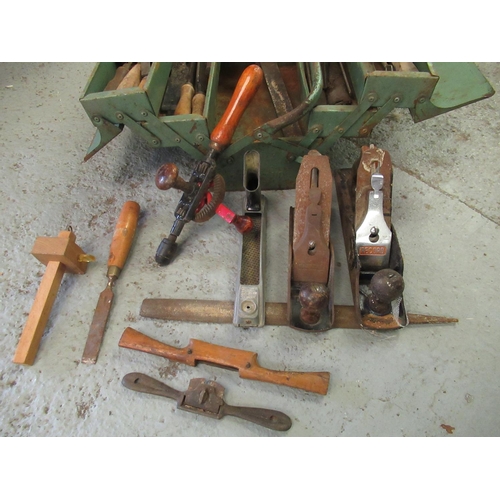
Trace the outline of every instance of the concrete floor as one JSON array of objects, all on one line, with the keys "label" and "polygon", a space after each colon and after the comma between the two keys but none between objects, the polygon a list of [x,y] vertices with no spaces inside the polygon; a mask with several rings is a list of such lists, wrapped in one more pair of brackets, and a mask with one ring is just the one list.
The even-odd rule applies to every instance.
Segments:
[{"label": "concrete floor", "polygon": [[[141,300],[150,297],[233,300],[238,265],[239,235],[218,218],[202,225],[188,225],[183,232],[184,251],[169,268],[158,268],[154,262],[155,249],[170,227],[177,199],[154,188],[154,175],[161,162],[176,155],[168,150],[152,150],[127,129],[87,163],[82,161],[95,131],[78,100],[93,67],[93,63],[0,64],[0,158],[3,177],[0,199],[3,261],[0,271],[0,436],[500,436],[499,356],[500,229],[500,171],[497,164],[500,152],[500,95],[415,125],[406,111],[395,112],[374,130],[370,142],[389,151],[395,164],[393,218],[405,260],[405,303],[410,312],[457,317],[459,324],[411,327],[389,334],[340,329],[312,336],[282,326],[240,331],[232,326],[155,321],[139,317]],[[240,379],[236,373],[203,364],[195,368],[118,347],[118,339],[128,325],[169,344],[184,346],[192,338],[258,352],[261,365],[276,369],[331,372],[329,394],[320,396],[289,388]],[[97,259],[83,276],[65,275],[34,365],[22,366],[11,361],[45,268],[29,254],[37,236],[55,236],[71,224],[81,247]],[[281,434],[229,416],[217,421],[177,410],[174,401],[129,391],[120,384],[123,375],[136,370],[160,379],[177,390],[185,390],[191,378],[206,377],[224,385],[228,404],[278,409],[288,414],[294,423],[289,431]],[[124,202],[131,198],[141,205],[141,214],[136,240],[126,267],[115,288],[115,299],[98,363],[92,366],[79,363],[98,296],[106,284],[106,262],[116,219]],[[294,191],[265,193],[269,201],[266,293],[268,301],[286,301],[288,210],[294,203]],[[350,167],[364,141],[342,141],[335,147],[333,167]],[[482,63],[478,65],[495,89],[500,89],[500,63]],[[351,299],[342,273],[339,278],[337,303],[346,303]],[[226,204],[239,209],[242,194],[229,193]],[[344,272],[342,243],[336,255]],[[455,428],[449,435],[443,425]]]}]

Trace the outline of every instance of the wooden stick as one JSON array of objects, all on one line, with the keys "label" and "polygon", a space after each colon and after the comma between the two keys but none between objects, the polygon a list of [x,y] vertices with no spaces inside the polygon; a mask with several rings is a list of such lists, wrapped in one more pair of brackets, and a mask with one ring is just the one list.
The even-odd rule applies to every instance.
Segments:
[{"label": "wooden stick", "polygon": [[13,361],[20,364],[32,365],[38,350],[41,339],[49,318],[51,310],[59,289],[65,270],[65,265],[59,262],[53,261],[48,264],[24,329],[19,342]]}]

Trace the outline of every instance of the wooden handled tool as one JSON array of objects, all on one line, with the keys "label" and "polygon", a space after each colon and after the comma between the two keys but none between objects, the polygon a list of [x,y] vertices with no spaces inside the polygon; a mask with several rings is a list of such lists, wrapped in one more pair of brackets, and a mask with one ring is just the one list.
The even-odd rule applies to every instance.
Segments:
[{"label": "wooden handled tool", "polygon": [[250,101],[257,91],[264,78],[262,69],[257,65],[254,64],[247,67],[239,78],[237,85],[229,103],[223,115],[211,134],[211,147],[219,152],[230,144],[232,137],[240,119]]},{"label": "wooden handled tool", "polygon": [[84,274],[87,267],[87,262],[94,260],[92,256],[85,254],[79,246],[75,244],[76,239],[75,234],[70,230],[60,232],[57,238],[43,237],[36,238],[31,254],[47,266],[26,324],[17,347],[13,362],[21,364],[32,365],[38,351],[39,345],[65,272]]},{"label": "wooden handled tool", "polygon": [[279,371],[263,368],[257,362],[257,353],[220,346],[195,339],[191,339],[186,347],[182,348],[173,347],[151,338],[140,332],[129,327],[125,329],[119,342],[119,346],[156,355],[194,367],[199,362],[205,362],[225,368],[238,370],[241,378],[282,385],[324,395],[327,393],[330,375],[328,372],[297,372]]},{"label": "wooden handled tool", "polygon": [[[178,245],[176,241],[186,223],[195,219],[196,213],[203,212],[203,219],[207,220],[215,215],[218,204],[223,202],[225,191],[224,177],[216,173],[216,165],[215,161],[218,156],[230,143],[239,120],[258,89],[263,79],[263,73],[261,68],[255,64],[247,67],[241,75],[229,104],[221,119],[212,132],[209,145],[209,149],[204,161],[197,162],[189,181],[191,188],[184,192],[175,211],[175,220],[168,237],[162,240],[157,250],[155,257],[156,262],[161,265],[168,265],[174,257]],[[215,197],[215,190],[213,199],[201,208],[199,207],[212,185],[215,187],[217,183],[221,187]]]},{"label": "wooden handled tool", "polygon": [[192,100],[195,92],[194,83],[196,67],[196,63],[189,63],[189,76],[188,81],[181,86],[180,97],[178,103],[174,112],[174,115],[190,114],[192,109]]},{"label": "wooden handled tool", "polygon": [[125,264],[132,244],[136,229],[139,215],[140,207],[135,201],[127,201],[123,206],[114,233],[110,249],[107,274],[108,280],[107,286],[100,295],[89,332],[86,344],[82,358],[82,363],[91,364],[95,364],[101,347],[106,325],[114,295],[113,290],[113,286]]},{"label": "wooden handled tool", "polygon": [[116,90],[118,86],[129,72],[132,65],[131,61],[118,66],[112,79],[108,83],[104,89],[105,91],[112,90]]},{"label": "wooden handled tool", "polygon": [[125,89],[127,88],[138,87],[140,83],[141,79],[141,63],[135,63],[130,70],[118,85],[117,90]]}]

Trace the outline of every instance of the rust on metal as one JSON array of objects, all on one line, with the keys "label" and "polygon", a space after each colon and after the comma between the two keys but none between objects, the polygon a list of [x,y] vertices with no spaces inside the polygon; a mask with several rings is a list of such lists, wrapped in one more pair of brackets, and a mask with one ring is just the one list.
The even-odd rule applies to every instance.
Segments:
[{"label": "rust on metal", "polygon": [[114,296],[113,287],[114,280],[110,279],[107,286],[100,294],[89,331],[87,340],[82,358],[82,363],[89,364],[95,364],[104,336],[105,330]]},{"label": "rust on metal", "polygon": [[330,240],[330,229],[333,180],[329,158],[312,149],[303,159],[296,180],[295,208],[290,209],[288,289],[288,304],[289,326],[304,331],[324,331],[330,329],[334,323],[333,290],[334,258],[333,244]]},{"label": "rust on metal", "polygon": [[[281,72],[277,63],[269,62],[260,63],[263,70],[268,89],[276,111],[278,118],[285,115],[293,110],[293,106],[283,79]],[[283,134],[288,137],[300,137],[302,132],[298,123],[295,122],[282,128]]]},{"label": "rust on metal", "polygon": [[293,234],[292,281],[314,282],[326,284],[328,280],[330,256],[330,223],[333,180],[328,157],[323,155],[316,151],[311,151],[302,161],[296,181],[296,194],[293,227]]},{"label": "rust on metal", "polygon": [[375,314],[380,315],[386,315],[391,313],[392,309],[392,302],[401,297],[404,289],[404,281],[402,275],[392,269],[382,269],[374,274],[371,279],[369,287],[371,294],[367,296],[365,304],[368,309]]},{"label": "rust on metal", "polygon": [[[355,312],[361,328],[374,329],[394,329],[404,327],[409,323],[403,300],[399,303],[399,316],[391,318],[392,313],[386,316],[377,316],[365,308],[365,298],[360,292],[361,286],[368,288],[373,273],[361,273],[361,267],[356,248],[356,224],[358,219],[362,221],[367,209],[364,200],[368,198],[368,190],[365,197],[358,197],[356,192],[364,189],[359,177],[364,177],[366,182],[369,187],[372,169],[381,169],[385,178],[391,179],[391,183],[384,183],[384,188],[389,187],[390,191],[384,192],[384,218],[386,222],[390,221],[391,209],[390,198],[392,194],[392,165],[388,153],[373,147],[363,147],[360,161],[350,169],[335,170],[334,176],[337,192],[342,228],[352,292]],[[390,225],[392,236],[388,267],[403,276],[404,267],[401,249],[394,226]]]},{"label": "rust on metal", "polygon": [[224,401],[224,387],[217,382],[199,378],[190,380],[188,389],[184,392],[180,392],[153,378],[141,373],[134,372],[123,376],[122,385],[129,389],[139,392],[161,396],[175,400],[179,409],[216,419],[220,419],[228,415],[237,417],[274,430],[283,431],[290,429],[293,421],[285,414],[278,411],[260,408],[231,406]]},{"label": "rust on metal", "polygon": [[[184,299],[144,299],[141,306],[140,315],[148,318],[164,320],[200,323],[207,323],[228,324],[232,323],[234,308],[234,301],[219,301]],[[358,319],[353,306],[335,305],[334,323],[332,328],[351,329],[360,329],[361,325]],[[287,303],[266,302],[265,324],[269,326],[289,326],[287,308]],[[459,321],[455,318],[408,313],[409,323],[413,325],[454,323]],[[375,319],[380,318],[373,315]]]}]

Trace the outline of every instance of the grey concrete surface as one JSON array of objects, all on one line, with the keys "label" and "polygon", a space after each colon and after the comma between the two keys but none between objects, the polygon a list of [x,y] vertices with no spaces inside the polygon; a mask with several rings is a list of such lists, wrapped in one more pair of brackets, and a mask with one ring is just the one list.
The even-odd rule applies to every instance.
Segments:
[{"label": "grey concrete surface", "polygon": [[[493,436],[500,435],[499,332],[500,175],[498,165],[500,149],[500,95],[415,125],[406,111],[396,112],[375,129],[370,142],[390,151],[395,166],[393,219],[405,259],[405,303],[410,312],[458,317],[459,324],[410,327],[391,334],[341,329],[318,335],[307,335],[285,327],[239,330],[230,325],[195,324],[149,320],[138,315],[142,299],[150,297],[233,300],[238,265],[239,235],[217,218],[202,225],[188,225],[182,233],[183,251],[172,266],[160,269],[153,261],[156,247],[171,225],[177,197],[156,190],[153,176],[162,160],[178,156],[175,151],[151,149],[127,129],[87,163],[82,160],[95,131],[78,100],[93,67],[93,63],[1,63],[0,68],[0,141],[1,193],[0,342],[0,436],[434,436],[438,437]],[[192,338],[257,352],[262,365],[276,369],[331,372],[330,388],[326,396],[240,379],[236,373],[203,364],[195,368],[118,347],[118,340],[127,325],[175,346],[183,346]],[[97,259],[82,276],[65,275],[33,367],[11,362],[45,268],[29,254],[37,236],[55,236],[70,224],[81,247]],[[229,404],[273,408],[289,414],[294,425],[283,434],[231,417],[217,421],[177,410],[173,401],[129,391],[121,385],[121,377],[132,371],[144,372],[182,391],[193,377],[215,379],[224,386]],[[135,199],[142,207],[137,236],[128,262],[115,288],[115,299],[98,363],[92,367],[79,363],[98,296],[106,284],[106,262],[116,219],[125,200]],[[266,192],[269,204],[266,294],[269,301],[286,301],[288,209],[294,205],[294,191]],[[363,141],[340,141],[331,157],[334,168],[351,166]],[[337,302],[348,302],[342,242],[337,244],[340,269]],[[478,64],[495,89],[500,89],[500,63]],[[229,193],[226,204],[240,208],[241,194]],[[455,428],[449,435],[442,425]]]}]

